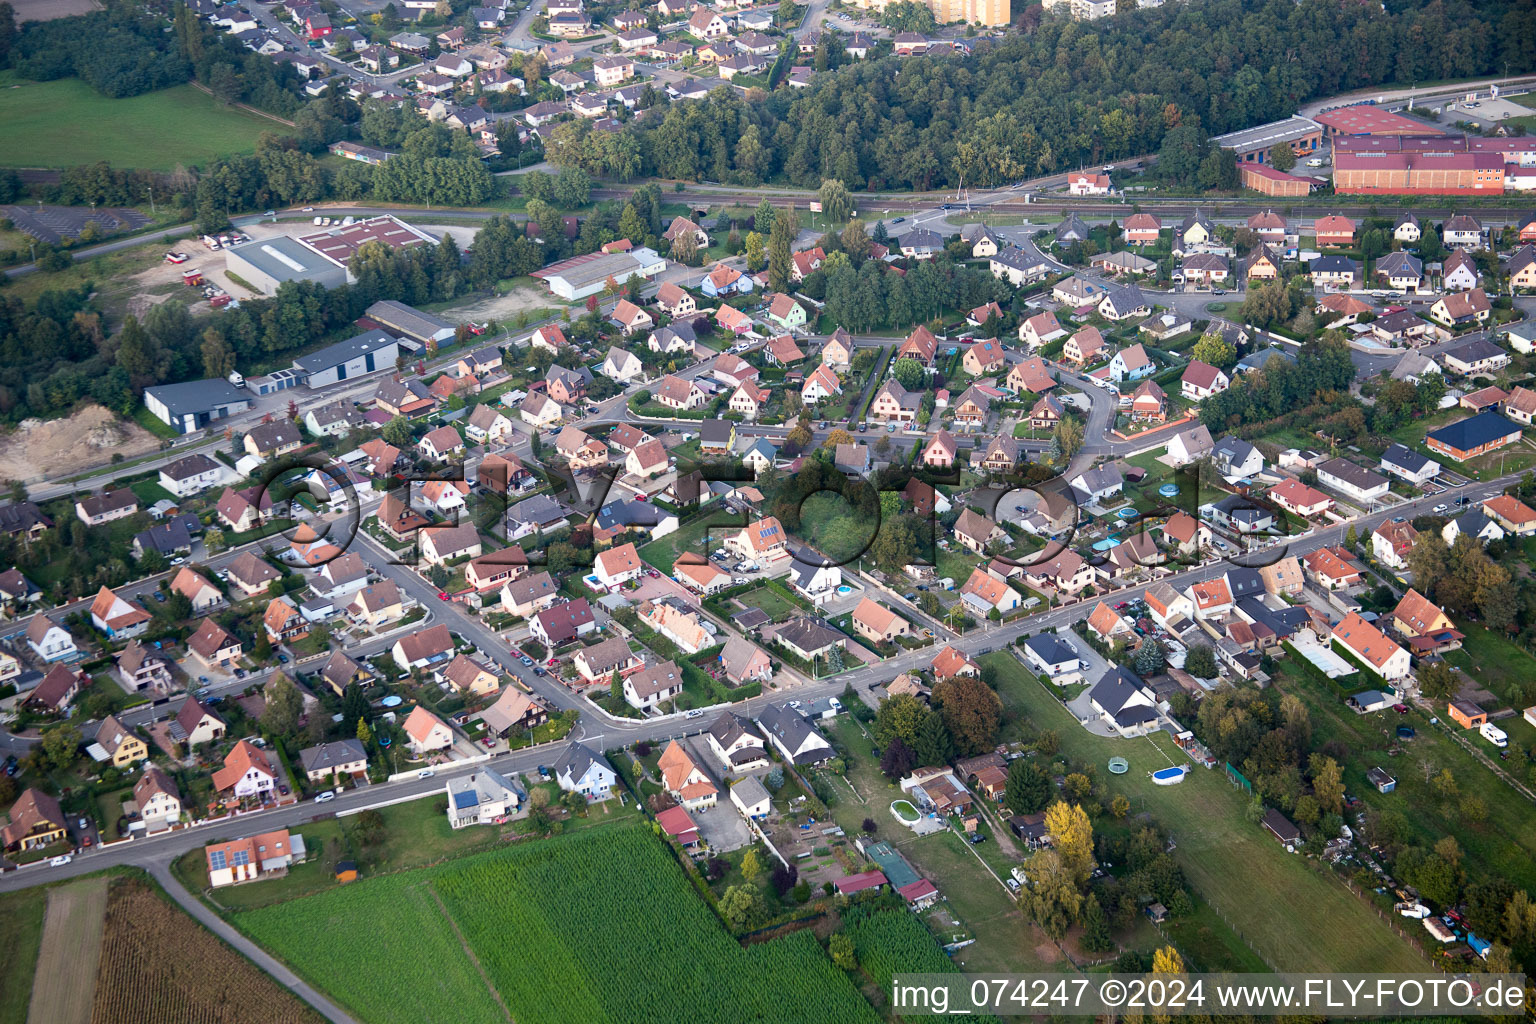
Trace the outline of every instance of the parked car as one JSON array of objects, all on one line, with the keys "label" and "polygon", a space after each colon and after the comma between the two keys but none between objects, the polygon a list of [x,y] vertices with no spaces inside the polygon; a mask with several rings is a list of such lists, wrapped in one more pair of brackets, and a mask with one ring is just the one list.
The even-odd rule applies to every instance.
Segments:
[{"label": "parked car", "polygon": [[532,659],[525,655],[519,659],[521,663],[526,667],[531,667],[533,663]]},{"label": "parked car", "polygon": [[58,867],[68,865],[72,860],[72,855],[65,854],[52,858],[49,863],[52,866]]},{"label": "parked car", "polygon": [[314,799],[314,803],[321,803],[328,802],[335,799],[335,795],[334,792],[328,790],[318,794]]},{"label": "parked car", "polygon": [[537,770],[541,778],[547,780],[551,778],[551,771],[549,767],[544,765],[539,765]]},{"label": "parked car", "polygon": [[418,779],[424,779],[433,777],[436,773],[431,769],[423,769],[417,772]]},{"label": "parked car", "polygon": [[690,719],[696,719],[702,717],[704,713],[702,710],[696,709],[691,709],[685,713],[685,718]]},{"label": "parked car", "polygon": [[1408,706],[1401,703],[1393,704],[1393,710],[1400,714],[1407,714],[1409,710]]}]

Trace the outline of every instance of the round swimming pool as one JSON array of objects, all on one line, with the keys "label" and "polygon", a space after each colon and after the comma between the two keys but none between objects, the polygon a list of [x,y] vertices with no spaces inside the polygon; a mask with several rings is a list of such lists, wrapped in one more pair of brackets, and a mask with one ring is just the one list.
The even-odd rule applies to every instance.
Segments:
[{"label": "round swimming pool", "polygon": [[837,587],[837,593],[842,594],[847,594],[852,592],[851,586],[845,585],[841,585]]},{"label": "round swimming pool", "polygon": [[1161,496],[1168,497],[1173,497],[1178,495],[1179,491],[1179,487],[1175,484],[1169,483],[1159,487],[1158,492]]},{"label": "round swimming pool", "polygon": [[1116,517],[1122,520],[1127,521],[1134,520],[1141,515],[1135,508],[1129,507],[1118,509],[1115,513]]}]

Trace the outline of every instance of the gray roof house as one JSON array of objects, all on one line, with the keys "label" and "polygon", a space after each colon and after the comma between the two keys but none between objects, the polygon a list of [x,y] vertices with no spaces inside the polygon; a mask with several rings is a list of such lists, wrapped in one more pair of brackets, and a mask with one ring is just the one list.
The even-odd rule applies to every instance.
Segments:
[{"label": "gray roof house", "polygon": [[590,801],[609,799],[617,779],[616,772],[603,756],[580,742],[572,741],[551,767],[557,782],[562,790],[580,792]]},{"label": "gray roof house", "polygon": [[834,749],[812,724],[796,710],[784,704],[770,704],[760,712],[757,720],[767,737],[786,759],[797,765],[814,764],[828,759],[834,755]]}]

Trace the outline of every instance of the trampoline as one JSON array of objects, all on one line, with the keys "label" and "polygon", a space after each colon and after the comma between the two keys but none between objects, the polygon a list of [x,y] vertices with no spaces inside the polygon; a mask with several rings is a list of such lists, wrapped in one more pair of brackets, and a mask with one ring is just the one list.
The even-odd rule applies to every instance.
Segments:
[{"label": "trampoline", "polygon": [[1113,774],[1119,775],[1127,773],[1129,766],[1127,760],[1121,757],[1116,756],[1109,759],[1108,766],[1108,770]]}]

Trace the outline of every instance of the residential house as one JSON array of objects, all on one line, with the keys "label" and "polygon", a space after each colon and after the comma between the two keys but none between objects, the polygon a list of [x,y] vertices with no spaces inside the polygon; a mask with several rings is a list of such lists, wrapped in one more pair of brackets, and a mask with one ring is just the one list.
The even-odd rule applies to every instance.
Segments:
[{"label": "residential house", "polygon": [[224,758],[223,767],[213,772],[212,781],[215,791],[227,800],[231,797],[238,801],[253,798],[260,799],[276,790],[278,776],[265,752],[248,739],[240,739]]},{"label": "residential house", "polygon": [[1026,639],[1023,644],[1026,661],[1036,672],[1052,682],[1062,685],[1076,681],[1080,677],[1083,663],[1071,642],[1056,633],[1043,632]]},{"label": "residential house", "polygon": [[691,294],[673,282],[667,282],[660,285],[656,299],[657,304],[669,317],[678,318],[693,315],[697,310],[696,302]]},{"label": "residential house", "polygon": [[1303,518],[1310,518],[1326,511],[1333,506],[1332,498],[1294,478],[1288,478],[1268,491],[1268,497],[1281,507]]},{"label": "residential house", "polygon": [[1411,673],[1410,655],[1408,651],[1386,637],[1379,629],[1367,622],[1358,613],[1352,612],[1333,629],[1330,639],[1387,681],[1394,682],[1407,678]]},{"label": "residential house", "polygon": [[547,608],[536,613],[529,621],[529,632],[548,648],[553,649],[596,630],[597,624],[589,603],[585,598],[577,598]]},{"label": "residential house", "polygon": [[1133,393],[1130,410],[1132,422],[1162,423],[1167,419],[1168,405],[1166,394],[1153,380],[1144,380]]},{"label": "residential house", "polygon": [[1143,735],[1155,729],[1159,718],[1156,695],[1135,674],[1124,668],[1117,667],[1107,672],[1089,692],[1089,704],[1107,725],[1120,735],[1126,737]]},{"label": "residential house", "polygon": [[1387,567],[1396,570],[1407,569],[1407,555],[1418,538],[1418,531],[1407,521],[1400,517],[1384,521],[1374,529],[1371,536],[1371,546],[1373,557]]},{"label": "residential house", "polygon": [[812,724],[799,711],[784,704],[769,704],[760,712],[757,721],[768,739],[785,759],[798,766],[820,763],[835,755],[834,749]]},{"label": "residential house", "polygon": [[851,615],[851,623],[855,631],[865,638],[878,644],[892,644],[896,637],[910,634],[910,625],[907,620],[868,597],[864,597]]},{"label": "residential house", "polygon": [[[1491,315],[1491,304],[1485,292],[1480,287],[1466,291],[1450,292],[1435,302],[1430,311],[1431,318],[1447,327],[1463,326],[1486,323]],[[1443,353],[1447,367],[1456,372],[1469,373],[1483,370],[1459,370],[1456,354],[1448,350]],[[1484,344],[1468,346],[1470,351],[1481,351],[1486,345],[1498,348],[1491,341]],[[1506,354],[1503,363],[1509,362]]]},{"label": "residential house", "polygon": [[[1107,344],[1099,328],[1089,325],[1075,332],[1065,342],[1062,353],[1063,359],[1081,366],[1098,361],[1106,350]],[[1051,324],[1055,324],[1054,314],[1041,314],[1052,317]]]},{"label": "residential house", "polygon": [[613,786],[617,781],[617,775],[613,768],[602,756],[580,742],[571,741],[551,767],[556,780],[562,790],[581,793],[590,801],[607,800],[611,795]]},{"label": "residential house", "polygon": [[633,543],[628,543],[598,553],[594,562],[594,573],[605,588],[613,590],[628,582],[640,578],[644,573],[644,567]]},{"label": "residential house", "polygon": [[158,476],[161,486],[178,498],[185,498],[222,483],[233,474],[221,464],[205,454],[199,452],[179,459],[160,469]]},{"label": "residential house", "polygon": [[285,419],[261,424],[253,428],[246,434],[243,447],[247,453],[263,461],[297,450],[303,443],[302,436],[296,424]]},{"label": "residential house", "polygon": [[1425,444],[1429,450],[1448,457],[1458,463],[1518,442],[1522,435],[1521,426],[1490,410],[1432,431],[1426,435]]},{"label": "residential house", "polygon": [[1207,398],[1225,391],[1230,384],[1230,378],[1223,371],[1216,367],[1198,360],[1192,360],[1186,368],[1181,378],[1181,393],[1183,397],[1192,401],[1202,401]]},{"label": "residential house", "polygon": [[968,611],[980,618],[987,618],[993,610],[1003,615],[1017,607],[1023,602],[1020,593],[998,578],[977,567],[960,589],[960,597]]},{"label": "residential house", "polygon": [[466,419],[465,433],[469,439],[481,444],[504,444],[510,440],[513,432],[512,421],[492,406],[484,404],[477,404]]},{"label": "residential house", "polygon": [[1399,443],[1394,443],[1381,456],[1381,470],[1399,478],[1420,487],[1438,474],[1441,468],[1439,463],[1418,452]]},{"label": "residential house", "polygon": [[1238,438],[1227,436],[1215,444],[1211,451],[1212,467],[1230,484],[1246,478],[1251,478],[1263,470],[1265,463],[1263,455],[1252,445]]},{"label": "residential house", "polygon": [[122,640],[137,636],[144,632],[151,618],[148,612],[138,603],[123,597],[102,585],[90,606],[90,616],[92,623],[112,640]]},{"label": "residential house", "polygon": [[9,808],[8,823],[0,832],[5,850],[22,852],[46,847],[67,839],[68,822],[61,810],[58,799],[29,786]]},{"label": "residential house", "polygon": [[469,775],[448,780],[445,785],[448,820],[452,828],[461,828],[477,824],[499,824],[519,808],[525,796],[516,783],[497,771],[483,767]]},{"label": "residential house", "polygon": [[1346,549],[1339,547],[1322,547],[1307,553],[1301,558],[1306,568],[1322,587],[1330,591],[1359,585],[1362,580],[1362,569]]},{"label": "residential house", "polygon": [[1124,482],[1124,476],[1116,464],[1112,463],[1091,468],[1070,479],[1068,483],[1079,503],[1084,505],[1097,503],[1121,493]]},{"label": "residential house", "polygon": [[75,507],[78,518],[88,526],[97,526],[133,515],[139,510],[137,497],[134,492],[126,488],[115,490],[109,490],[82,498],[76,501]]},{"label": "residential house", "polygon": [[402,725],[408,747],[418,758],[436,751],[445,750],[453,745],[454,740],[452,731],[448,725],[424,707],[417,705],[407,716]]},{"label": "residential house", "polygon": [[1210,529],[1207,525],[1185,512],[1178,512],[1164,522],[1162,530],[1164,544],[1186,555],[1192,555],[1211,543],[1212,537]]},{"label": "residential house", "polygon": [[739,637],[732,636],[726,641],[719,656],[719,661],[728,681],[734,685],[741,685],[751,681],[767,682],[773,675],[773,665],[766,652],[751,642]]},{"label": "residential house", "polygon": [[1502,528],[1507,535],[1526,536],[1536,533],[1536,511],[1514,496],[1507,494],[1500,494],[1482,503],[1482,510]]},{"label": "residential house", "polygon": [[1109,377],[1118,383],[1127,380],[1138,380],[1155,372],[1156,366],[1141,344],[1137,343],[1119,351],[1111,359],[1109,365]]},{"label": "residential house", "polygon": [[85,683],[91,680],[85,673],[55,662],[48,670],[36,687],[25,696],[23,703],[28,707],[49,715],[61,715],[65,713]]},{"label": "residential house", "polygon": [[1455,249],[1441,263],[1441,286],[1444,291],[1451,292],[1467,291],[1479,288],[1481,280],[1481,273],[1475,261],[1464,250]]},{"label": "residential house", "polygon": [[205,618],[186,643],[190,655],[205,668],[229,672],[244,653],[241,641],[210,618]]},{"label": "residential house", "polygon": [[615,672],[623,678],[641,669],[645,663],[642,657],[631,651],[628,641],[620,637],[611,637],[596,644],[577,651],[572,660],[582,679],[588,683],[596,684],[608,682]]},{"label": "residential house", "polygon": [[367,751],[363,744],[355,738],[349,738],[299,750],[300,766],[309,782],[332,784],[344,777],[357,777],[367,773]]},{"label": "residential house", "polygon": [[139,692],[150,689],[163,693],[168,693],[176,686],[169,660],[155,647],[144,644],[136,639],[131,641],[116,657],[116,672],[121,685],[130,692]]},{"label": "residential house", "polygon": [[182,814],[182,803],[178,788],[166,773],[157,766],[149,764],[133,788],[133,795],[139,811],[139,819],[146,833],[151,834],[161,831],[179,822]]},{"label": "residential house", "polygon": [[398,620],[404,615],[403,602],[397,586],[392,580],[385,580],[365,587],[356,593],[347,607],[347,616],[353,623],[373,628]]},{"label": "residential house", "polygon": [[1385,477],[1343,458],[1333,458],[1319,464],[1316,468],[1319,483],[1335,490],[1355,502],[1369,505],[1386,494],[1390,487],[1390,481]]},{"label": "residential house", "polygon": [[683,410],[702,408],[707,399],[706,393],[694,382],[669,374],[662,378],[652,395],[653,399],[659,404],[668,408]]},{"label": "residential house", "polygon": [[654,708],[676,699],[683,691],[684,679],[681,671],[674,661],[669,660],[640,668],[623,678],[621,688],[627,702],[633,707],[643,710]]},{"label": "residential house", "polygon": [[1201,424],[1178,433],[1167,443],[1167,460],[1175,466],[1187,465],[1209,455],[1214,447],[1208,428]]},{"label": "residential house", "polygon": [[962,359],[962,366],[967,375],[976,376],[994,372],[1005,364],[1004,350],[1000,342],[994,339],[990,339],[978,342],[966,349]]},{"label": "residential house", "polygon": [[1348,247],[1354,245],[1356,225],[1349,218],[1339,215],[1327,215],[1317,219],[1314,223],[1314,234],[1317,245],[1323,246]]},{"label": "residential house", "polygon": [[481,719],[492,734],[503,737],[528,732],[546,723],[549,717],[549,710],[543,702],[510,685],[503,689],[497,701],[481,713]]},{"label": "residential house", "polygon": [[407,673],[417,669],[426,669],[439,663],[448,661],[454,652],[454,641],[447,625],[440,623],[411,632],[397,640],[391,649],[392,658],[400,669]]}]

